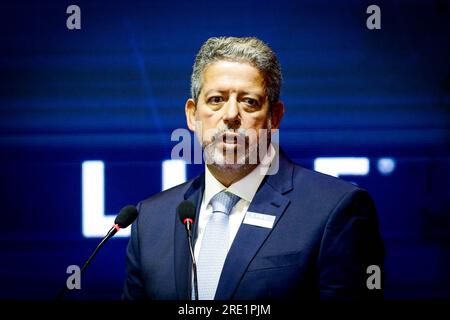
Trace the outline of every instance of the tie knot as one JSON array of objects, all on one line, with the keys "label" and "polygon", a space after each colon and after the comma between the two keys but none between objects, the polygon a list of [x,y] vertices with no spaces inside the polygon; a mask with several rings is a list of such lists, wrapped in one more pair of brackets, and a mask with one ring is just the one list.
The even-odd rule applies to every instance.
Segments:
[{"label": "tie knot", "polygon": [[225,213],[223,214],[229,215],[232,209],[238,201],[239,201],[240,197],[227,191],[223,190],[211,198],[210,204],[212,205],[213,213],[218,212]]}]

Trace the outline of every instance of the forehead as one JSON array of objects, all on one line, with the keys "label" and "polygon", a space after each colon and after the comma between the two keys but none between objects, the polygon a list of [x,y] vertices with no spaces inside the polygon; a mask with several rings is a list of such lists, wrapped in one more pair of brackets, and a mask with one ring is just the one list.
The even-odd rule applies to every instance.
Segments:
[{"label": "forehead", "polygon": [[226,91],[233,90],[238,91],[247,90],[256,91],[261,94],[264,90],[264,78],[262,73],[255,67],[248,63],[220,60],[208,66],[203,72],[203,82],[202,91],[206,92],[209,90],[217,90]]}]

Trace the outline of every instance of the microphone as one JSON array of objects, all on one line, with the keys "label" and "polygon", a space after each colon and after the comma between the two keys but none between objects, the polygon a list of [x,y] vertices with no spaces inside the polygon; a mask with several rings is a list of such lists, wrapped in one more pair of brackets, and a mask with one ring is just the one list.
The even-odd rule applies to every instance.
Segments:
[{"label": "microphone", "polygon": [[177,213],[181,222],[182,222],[185,227],[187,234],[192,264],[194,280],[194,288],[195,300],[198,300],[198,290],[197,275],[197,271],[195,257],[193,248],[192,243],[192,227],[194,222],[196,211],[195,205],[189,200],[184,200],[178,205],[177,209]]},{"label": "microphone", "polygon": [[[80,270],[80,275],[86,268],[102,246],[121,229],[126,228],[135,221],[138,215],[138,211],[135,207],[131,205],[127,205],[121,209],[119,213],[114,220],[114,224],[108,232],[95,249],[91,255]],[[62,290],[58,294],[56,299],[59,299],[63,297],[67,289],[67,285],[65,285]]]}]

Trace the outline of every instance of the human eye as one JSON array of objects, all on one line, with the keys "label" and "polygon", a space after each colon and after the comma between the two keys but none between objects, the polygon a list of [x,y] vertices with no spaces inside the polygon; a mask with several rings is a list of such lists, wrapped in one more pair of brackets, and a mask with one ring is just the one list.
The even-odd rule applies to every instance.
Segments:
[{"label": "human eye", "polygon": [[248,97],[244,97],[242,101],[247,105],[251,107],[256,107],[258,105],[258,101],[255,99]]},{"label": "human eye", "polygon": [[207,102],[211,104],[218,104],[222,102],[223,102],[223,98],[220,96],[213,96],[209,98],[208,98]]}]

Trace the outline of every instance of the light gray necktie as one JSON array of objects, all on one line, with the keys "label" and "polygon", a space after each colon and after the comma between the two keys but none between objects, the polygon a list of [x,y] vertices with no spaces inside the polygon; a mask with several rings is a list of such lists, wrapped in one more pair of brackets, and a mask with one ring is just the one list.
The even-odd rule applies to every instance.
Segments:
[{"label": "light gray necktie", "polygon": [[239,200],[239,197],[229,192],[224,190],[215,195],[210,202],[213,212],[205,228],[197,264],[199,300],[213,300],[215,295],[218,283],[226,256],[228,251],[229,243],[229,215],[232,209]]}]

